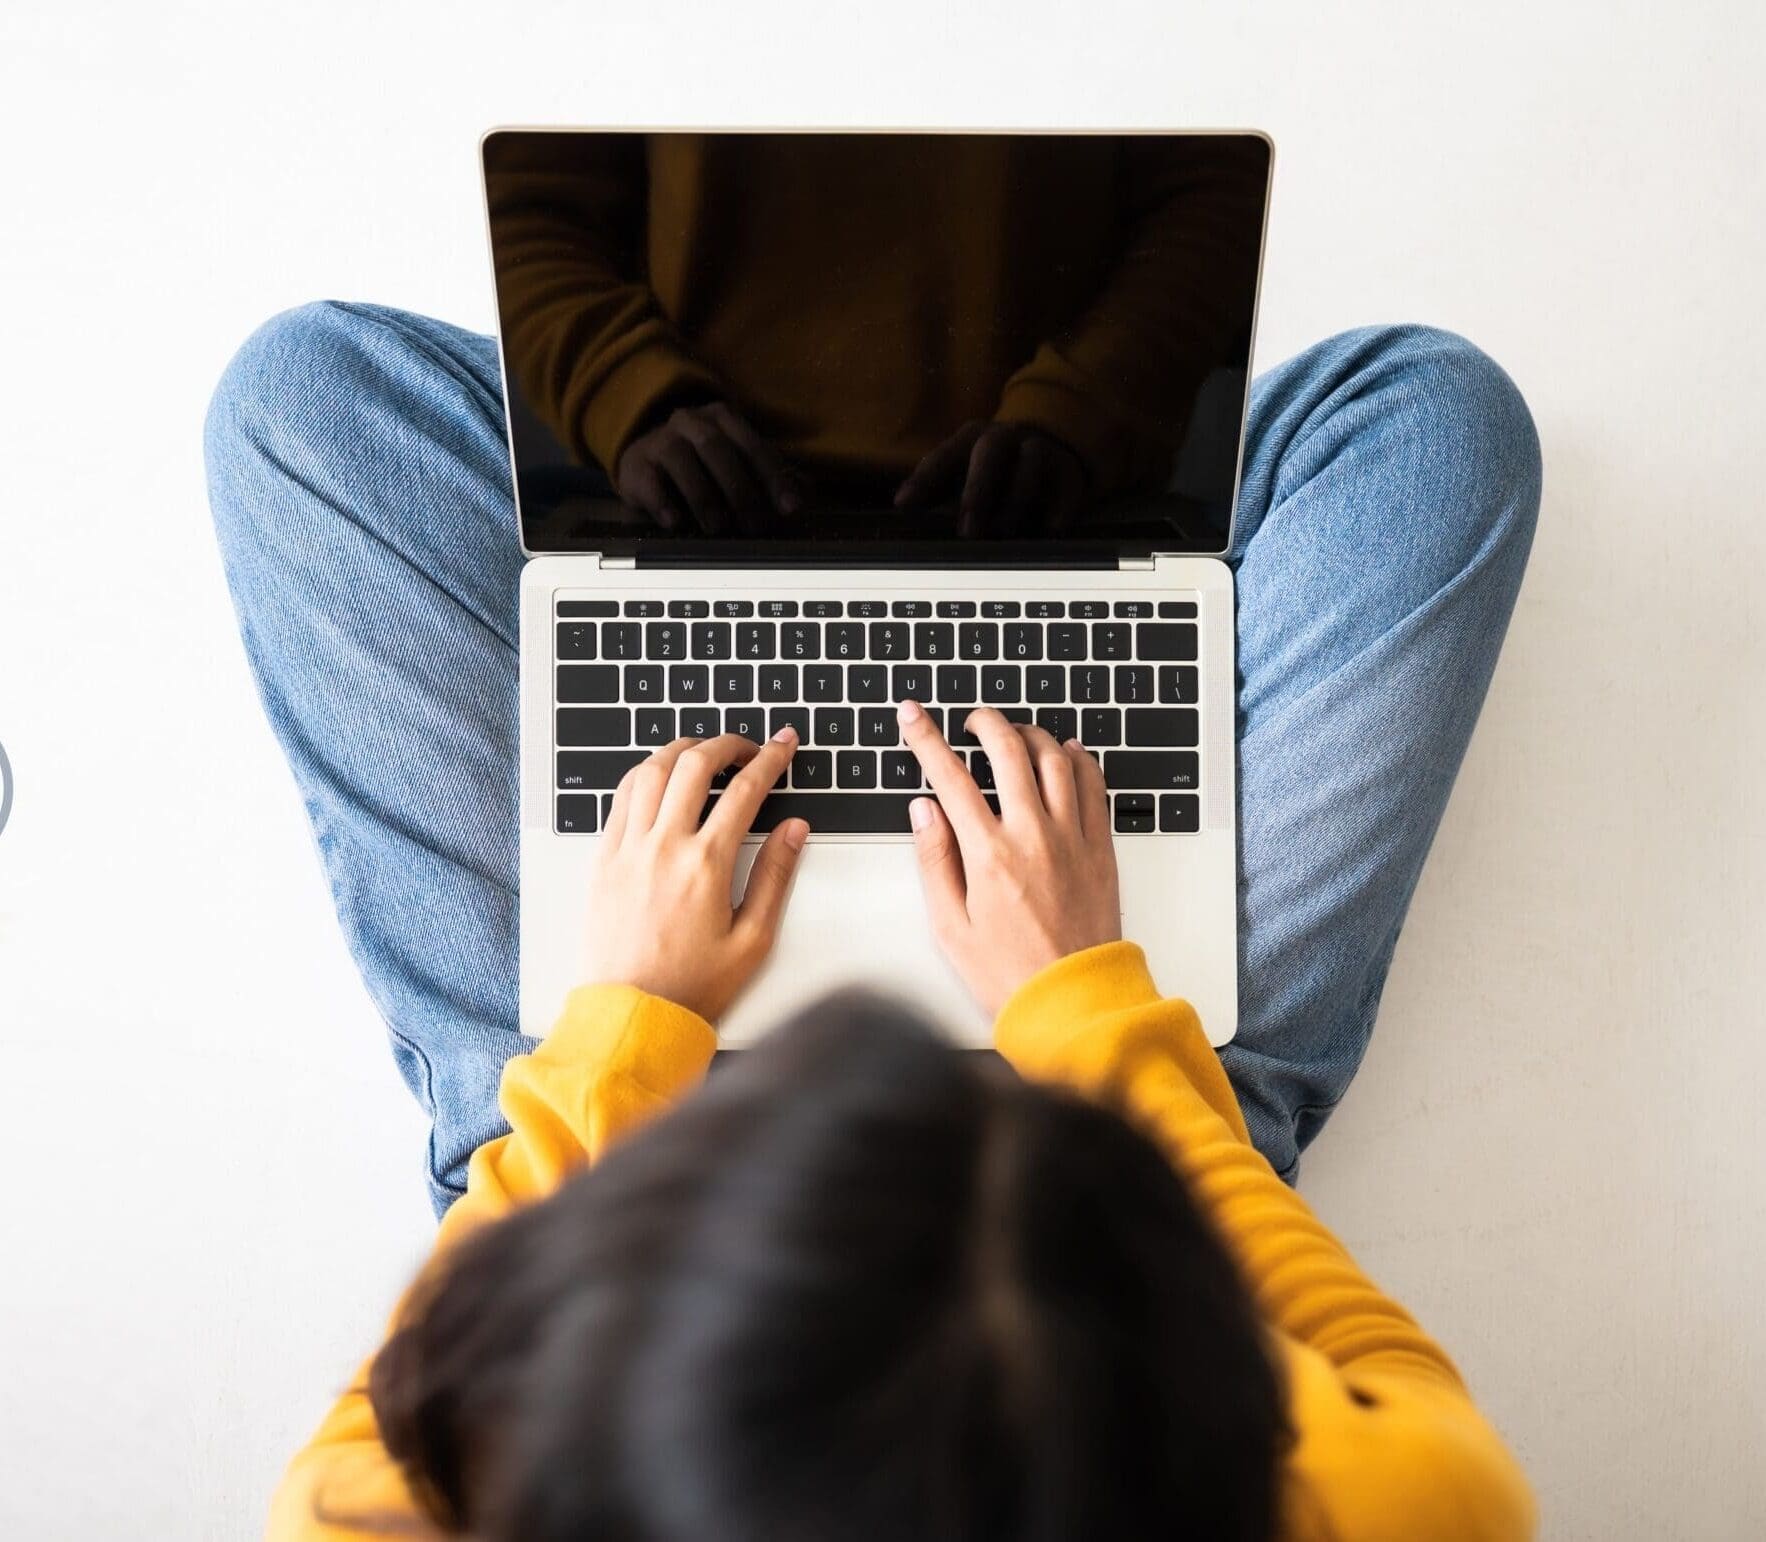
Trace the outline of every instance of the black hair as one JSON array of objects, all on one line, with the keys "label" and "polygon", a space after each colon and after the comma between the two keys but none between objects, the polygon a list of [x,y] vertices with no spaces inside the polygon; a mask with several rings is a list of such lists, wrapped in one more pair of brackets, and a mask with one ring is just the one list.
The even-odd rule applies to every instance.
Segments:
[{"label": "black hair", "polygon": [[1060,1542],[1070,1539],[1199,1538],[1249,1542],[1272,1535],[1285,1424],[1283,1396],[1255,1308],[1227,1252],[1160,1149],[1112,1111],[1019,1078],[993,1057],[956,1050],[891,1002],[849,993],[829,999],[715,1071],[702,1089],[547,1198],[462,1241],[419,1287],[371,1369],[369,1391],[384,1442],[437,1528],[496,1542]]}]

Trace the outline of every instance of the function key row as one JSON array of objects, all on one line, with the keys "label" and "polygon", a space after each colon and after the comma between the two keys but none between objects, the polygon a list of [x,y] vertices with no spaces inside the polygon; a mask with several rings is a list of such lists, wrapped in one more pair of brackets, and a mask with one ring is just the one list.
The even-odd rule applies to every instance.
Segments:
[{"label": "function key row", "polygon": [[563,600],[556,603],[556,615],[568,619],[606,619],[620,616],[647,618],[701,619],[712,616],[729,619],[758,616],[774,619],[804,617],[822,619],[848,616],[859,619],[939,617],[949,619],[981,618],[998,620],[1022,618],[1096,620],[1105,618],[1180,620],[1196,619],[1198,611],[1195,602],[1033,600],[1029,601],[899,600],[766,600],[628,599],[622,603],[614,600]]}]

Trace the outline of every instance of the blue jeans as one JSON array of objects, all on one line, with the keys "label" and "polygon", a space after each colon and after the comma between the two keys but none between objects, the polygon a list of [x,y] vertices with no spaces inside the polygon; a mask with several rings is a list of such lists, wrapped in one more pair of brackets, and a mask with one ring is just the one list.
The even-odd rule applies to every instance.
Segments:
[{"label": "blue jeans", "polygon": [[[495,1099],[503,1063],[532,1044],[517,1031],[517,592],[519,565],[494,341],[421,316],[365,305],[318,303],[275,317],[247,341],[221,380],[205,426],[211,502],[241,627],[267,712],[299,782],[347,941],[389,1029],[400,1070],[432,1121],[426,1172],[438,1214],[461,1193],[470,1152],[503,1130]],[[1255,383],[1237,528],[1241,1008],[1238,1038],[1221,1053],[1258,1146],[1286,1178],[1343,1095],[1364,1053],[1398,932],[1486,691],[1529,552],[1540,493],[1540,452],[1528,410],[1512,381],[1472,344],[1436,329],[1367,327],[1323,341]]]}]

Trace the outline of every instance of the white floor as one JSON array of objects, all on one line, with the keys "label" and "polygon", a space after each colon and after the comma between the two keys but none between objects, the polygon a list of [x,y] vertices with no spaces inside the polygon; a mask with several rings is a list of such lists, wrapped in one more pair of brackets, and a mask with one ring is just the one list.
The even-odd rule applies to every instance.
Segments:
[{"label": "white floor", "polygon": [[0,1535],[33,1539],[236,1538],[254,1530],[278,1467],[375,1333],[394,1286],[425,1244],[419,1128],[335,933],[298,804],[254,703],[206,526],[198,434],[205,394],[231,348],[262,314],[319,295],[388,300],[483,326],[490,310],[473,170],[476,132],[493,121],[1257,123],[1280,145],[1261,359],[1366,320],[1421,319],[1464,330],[1506,363],[1534,404],[1546,448],[1547,496],[1535,557],[1492,697],[1405,933],[1367,1069],[1307,1166],[1305,1192],[1452,1350],[1533,1475],[1550,1538],[1726,1541],[1766,1535],[1766,1338],[1759,1301],[1766,1251],[1758,1102],[1766,1086],[1762,649],[1763,194],[1762,23],[1751,5],[1435,7],[892,5],[837,24],[826,7],[530,7],[546,24],[499,32],[482,6],[312,4],[279,23],[251,7],[26,2],[0,16],[0,424],[0,730],[19,788],[0,859]]}]

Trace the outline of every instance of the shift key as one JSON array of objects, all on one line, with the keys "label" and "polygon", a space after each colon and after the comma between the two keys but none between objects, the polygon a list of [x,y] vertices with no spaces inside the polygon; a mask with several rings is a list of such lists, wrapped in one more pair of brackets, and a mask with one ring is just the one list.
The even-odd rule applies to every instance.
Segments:
[{"label": "shift key", "polygon": [[629,769],[649,758],[649,752],[642,750],[617,751],[598,750],[594,751],[560,751],[557,755],[557,786],[562,789],[614,789]]},{"label": "shift key", "polygon": [[1199,783],[1199,756],[1194,751],[1156,751],[1112,750],[1104,753],[1103,767],[1106,784],[1112,790],[1188,791],[1196,789]]}]

